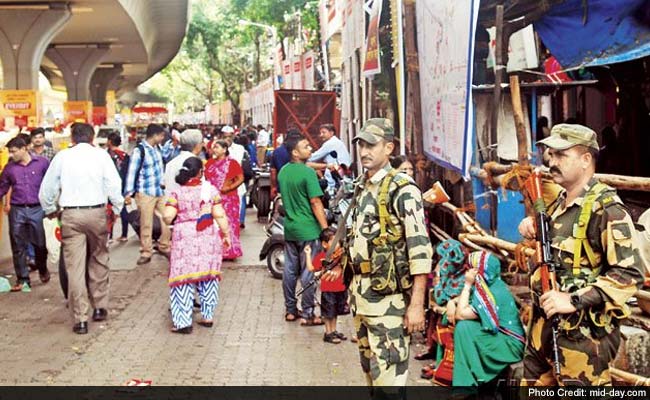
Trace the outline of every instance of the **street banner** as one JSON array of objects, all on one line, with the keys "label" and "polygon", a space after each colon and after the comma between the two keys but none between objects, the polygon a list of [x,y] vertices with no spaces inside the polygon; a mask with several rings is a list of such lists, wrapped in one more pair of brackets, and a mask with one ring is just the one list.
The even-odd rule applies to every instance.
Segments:
[{"label": "street banner", "polygon": [[304,53],[302,57],[303,63],[302,61],[304,75],[303,80],[303,85],[304,83],[303,89],[308,90],[314,90],[315,83],[314,80],[314,65],[315,59],[313,50],[308,52]]},{"label": "street banner", "polygon": [[473,109],[471,88],[474,42],[480,0],[446,0],[442,1],[416,1],[416,15],[418,39],[420,79],[422,98],[423,136],[425,154],[435,162],[442,166],[459,172],[468,177],[472,153],[473,133]]},{"label": "street banner", "polygon": [[[538,58],[536,40],[532,24],[528,26],[516,32],[510,36],[508,51],[508,57],[507,72],[511,72],[537,68],[539,63]],[[489,54],[487,60],[487,66],[490,70],[494,68],[494,58],[496,42],[496,27],[487,29],[490,37],[489,48]]]},{"label": "street banner", "polygon": [[64,104],[64,115],[65,125],[70,124],[76,122],[82,122],[87,123],[92,122],[92,117],[93,107],[91,101],[65,101]]},{"label": "street banner", "polygon": [[379,26],[383,0],[374,0],[372,5],[371,12],[369,16],[369,23],[365,42],[364,61],[362,72],[363,76],[367,77],[381,73],[381,65],[379,53],[380,46],[379,37]]},{"label": "street banner", "polygon": [[292,89],[303,90],[302,73],[302,60],[300,56],[294,56],[292,59],[291,73],[292,81]]},{"label": "street banner", "polygon": [[341,20],[340,3],[343,3],[347,0],[321,0],[320,5],[320,13],[321,39],[323,43],[327,42],[331,37],[333,35],[341,29]]},{"label": "street banner", "polygon": [[37,127],[41,119],[42,107],[42,103],[40,93],[34,90],[0,90],[0,117],[7,128],[14,126],[23,127]]},{"label": "street banner", "polygon": [[292,66],[291,61],[286,59],[283,63],[283,88],[286,89],[292,89],[293,87],[293,83],[291,74]]},{"label": "street banner", "polygon": [[106,93],[106,124],[114,124],[115,120],[116,104],[116,95],[114,90],[108,90]]},{"label": "street banner", "polygon": [[93,125],[103,125],[107,124],[107,107],[103,106],[93,106],[92,119]]}]

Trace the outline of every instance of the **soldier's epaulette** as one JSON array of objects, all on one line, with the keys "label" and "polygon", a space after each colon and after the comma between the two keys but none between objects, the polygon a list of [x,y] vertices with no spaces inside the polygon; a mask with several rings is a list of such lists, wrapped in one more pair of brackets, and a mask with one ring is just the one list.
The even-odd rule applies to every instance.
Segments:
[{"label": "soldier's epaulette", "polygon": [[398,187],[399,188],[403,187],[411,183],[412,183],[411,179],[407,177],[401,177],[397,176],[394,181]]},{"label": "soldier's epaulette", "polygon": [[598,200],[599,203],[601,203],[603,208],[607,208],[614,205],[619,204],[623,204],[622,201],[615,191],[608,191],[604,193],[603,193],[599,199]]}]

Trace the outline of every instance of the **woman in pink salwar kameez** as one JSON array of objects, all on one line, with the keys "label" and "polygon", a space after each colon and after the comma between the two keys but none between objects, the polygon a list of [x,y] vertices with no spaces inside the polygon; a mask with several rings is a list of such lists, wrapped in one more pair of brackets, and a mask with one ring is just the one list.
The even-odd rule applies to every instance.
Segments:
[{"label": "woman in pink salwar kameez", "polygon": [[215,140],[212,148],[214,157],[207,162],[205,166],[205,178],[217,188],[220,189],[222,205],[225,210],[229,223],[231,238],[231,247],[223,253],[224,260],[232,260],[242,256],[242,250],[240,238],[240,199],[237,193],[237,189],[244,181],[243,171],[239,163],[228,156],[228,142],[221,140]]}]

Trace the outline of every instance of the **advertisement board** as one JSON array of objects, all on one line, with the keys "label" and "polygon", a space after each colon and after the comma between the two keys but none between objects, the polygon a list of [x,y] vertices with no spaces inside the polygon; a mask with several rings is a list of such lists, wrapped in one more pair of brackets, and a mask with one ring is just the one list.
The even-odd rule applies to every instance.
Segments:
[{"label": "advertisement board", "polygon": [[25,127],[37,127],[41,119],[42,106],[39,92],[34,90],[0,90],[0,117],[7,128],[12,126]]},{"label": "advertisement board", "polygon": [[93,113],[93,107],[91,101],[65,101],[64,104],[64,119],[66,125],[71,123],[78,122],[83,122],[88,123],[93,121],[92,117]]}]

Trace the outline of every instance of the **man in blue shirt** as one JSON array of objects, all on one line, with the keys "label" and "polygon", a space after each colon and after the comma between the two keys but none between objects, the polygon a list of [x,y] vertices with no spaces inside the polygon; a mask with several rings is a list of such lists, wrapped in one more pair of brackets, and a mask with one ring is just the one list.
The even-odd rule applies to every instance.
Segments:
[{"label": "man in blue shirt", "polygon": [[[159,146],[165,138],[165,132],[161,125],[151,124],[147,127],[146,138],[132,152],[126,183],[124,190],[125,204],[130,204],[133,196],[140,211],[140,234],[141,246],[140,257],[137,262],[138,265],[145,264],[151,261],[153,246],[152,242],[153,220],[156,211],[161,217],[164,212],[165,203],[163,179],[164,171],[163,160]],[[161,224],[161,235],[159,239],[159,252],[168,257],[170,249],[170,241],[171,233],[166,224]]]},{"label": "man in blue shirt", "polygon": [[[320,126],[320,137],[323,143],[319,149],[312,154],[308,161],[307,165],[317,170],[325,170],[324,176],[327,180],[329,189],[334,188],[335,182],[331,174],[331,170],[337,168],[339,164],[350,168],[351,162],[350,153],[345,145],[336,135],[336,130],[333,124],[324,124]],[[337,154],[336,158],[331,155],[334,150]]]},{"label": "man in blue shirt", "polygon": [[[291,161],[291,156],[284,142],[284,143],[274,150],[270,162],[271,171],[270,169],[271,185],[271,198],[275,198],[279,190],[277,177],[282,167]],[[289,129],[285,136],[285,142],[292,137],[297,137],[301,136],[300,132],[296,129]]]}]

